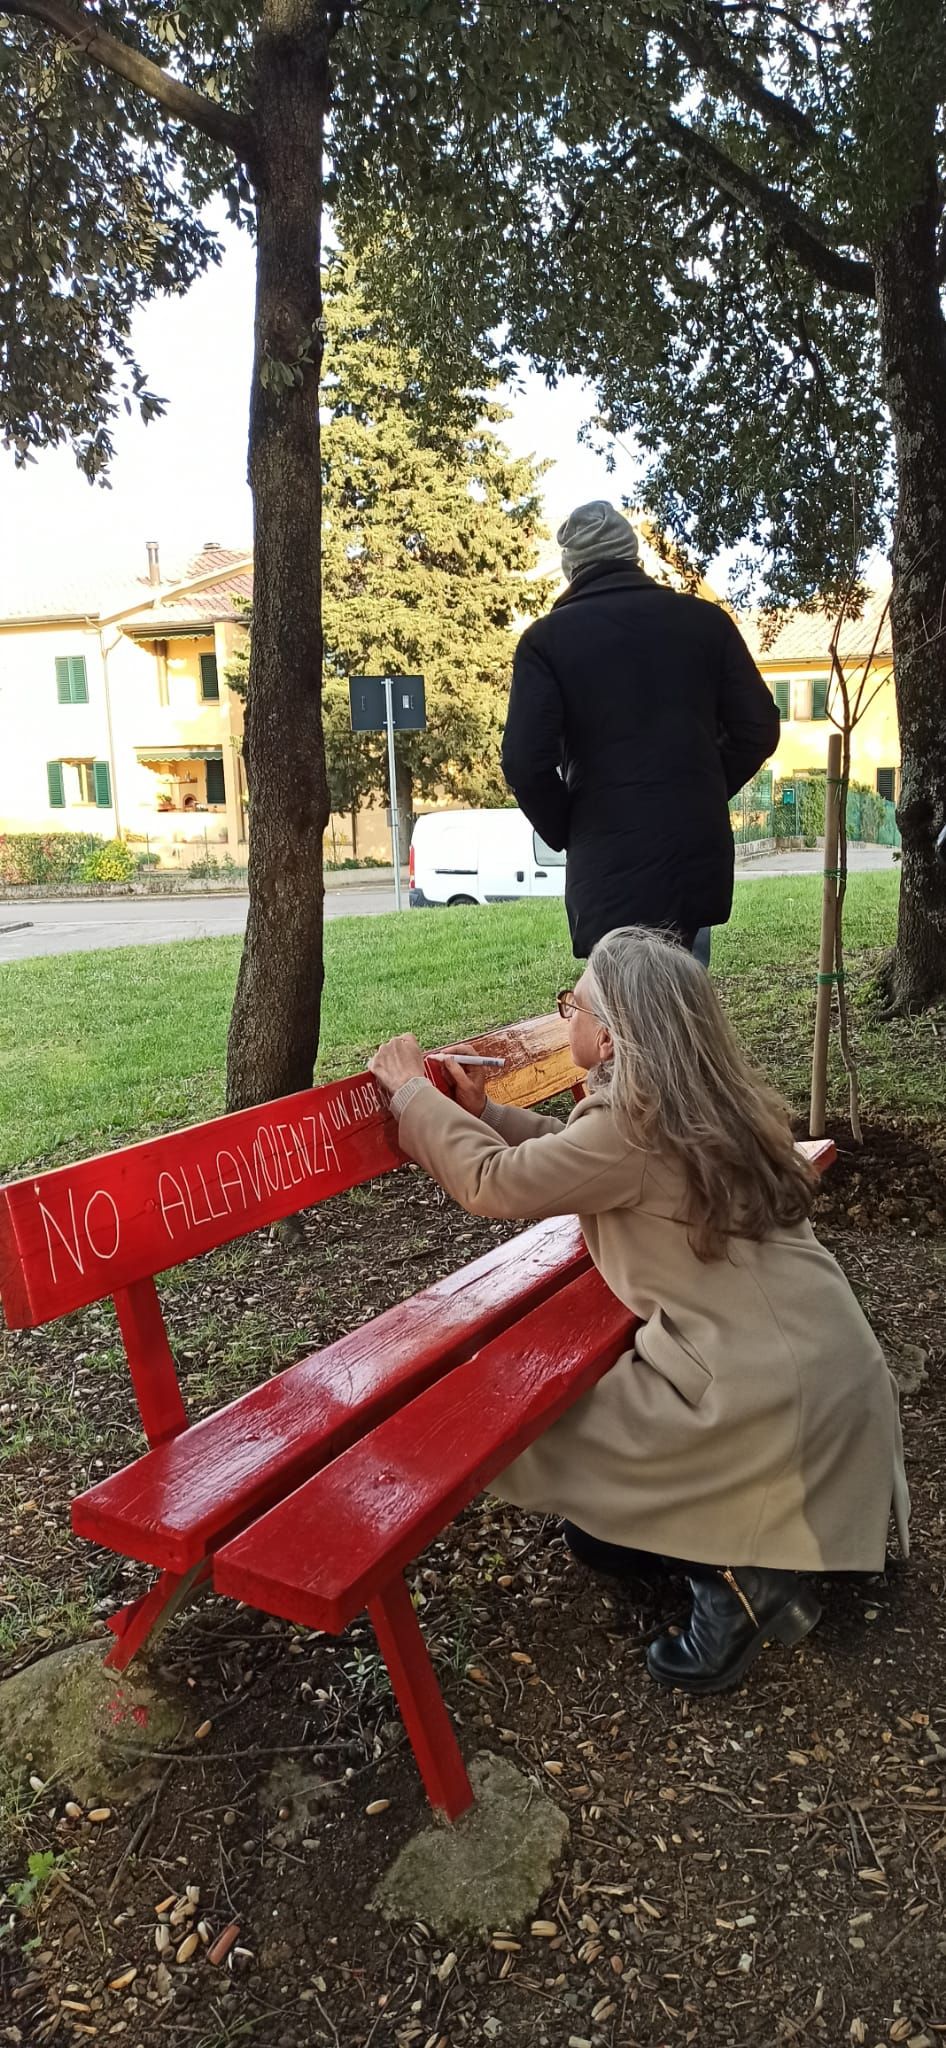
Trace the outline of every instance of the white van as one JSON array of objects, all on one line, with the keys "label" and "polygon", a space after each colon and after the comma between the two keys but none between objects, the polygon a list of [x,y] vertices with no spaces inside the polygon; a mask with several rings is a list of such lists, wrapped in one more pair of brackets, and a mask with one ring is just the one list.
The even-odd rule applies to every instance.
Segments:
[{"label": "white van", "polygon": [[565,853],[552,850],[535,832],[519,809],[504,809],[440,811],[418,817],[411,838],[409,862],[410,906],[416,908],[481,904],[541,896],[564,897],[565,880]]}]

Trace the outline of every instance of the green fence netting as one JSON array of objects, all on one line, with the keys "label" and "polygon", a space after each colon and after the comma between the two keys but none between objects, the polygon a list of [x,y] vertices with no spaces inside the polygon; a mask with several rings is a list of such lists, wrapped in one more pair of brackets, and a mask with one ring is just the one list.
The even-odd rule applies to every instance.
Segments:
[{"label": "green fence netting", "polygon": [[[731,800],[729,808],[736,845],[746,845],[760,841],[774,841],[777,846],[793,842],[814,847],[825,833],[826,772],[806,771],[775,779],[771,770],[764,770]],[[850,842],[900,847],[894,804],[866,785],[852,781],[847,798],[847,827]]]}]

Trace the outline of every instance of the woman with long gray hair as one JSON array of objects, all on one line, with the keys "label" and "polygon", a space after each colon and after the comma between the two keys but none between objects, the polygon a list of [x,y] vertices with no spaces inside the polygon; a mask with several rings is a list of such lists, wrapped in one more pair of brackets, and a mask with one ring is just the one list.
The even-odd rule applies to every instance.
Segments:
[{"label": "woman with long gray hair", "polygon": [[471,1215],[526,1219],[577,1212],[590,1254],[612,1291],[640,1319],[632,1349],[494,1483],[494,1491],[523,1508],[561,1514],[576,1555],[603,1569],[631,1572],[674,1561],[690,1580],[693,1610],[684,1630],[655,1639],[646,1659],[655,1679],[699,1693],[735,1686],[767,1639],[796,1644],[816,1625],[821,1609],[803,1574],[882,1570],[891,1508],[905,1555],[909,1512],[896,1388],[878,1345],[840,1269],[810,1228],[814,1176],[792,1140],[787,1107],[747,1060],[702,969],[681,945],[637,927],[614,930],[598,943],[575,989],[559,996],[576,1064],[588,1070],[588,1092],[566,1121],[487,1102],[478,1070],[449,1064],[454,1100],[429,1084],[417,1040],[401,1036],[380,1049],[371,1066],[399,1121],[399,1142]]}]

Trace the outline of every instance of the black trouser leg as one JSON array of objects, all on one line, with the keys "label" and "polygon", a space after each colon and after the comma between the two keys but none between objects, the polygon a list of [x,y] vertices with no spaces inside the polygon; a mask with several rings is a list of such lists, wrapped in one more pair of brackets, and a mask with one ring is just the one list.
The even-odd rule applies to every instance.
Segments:
[{"label": "black trouser leg", "polygon": [[566,1519],[563,1525],[565,1540],[576,1559],[591,1570],[610,1576],[651,1579],[661,1575],[662,1561],[658,1554],[610,1543],[594,1537]]}]

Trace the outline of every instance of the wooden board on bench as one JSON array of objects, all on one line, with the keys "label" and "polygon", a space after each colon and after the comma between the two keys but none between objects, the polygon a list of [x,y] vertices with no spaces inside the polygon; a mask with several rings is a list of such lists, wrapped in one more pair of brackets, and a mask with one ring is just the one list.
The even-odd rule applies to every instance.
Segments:
[{"label": "wooden board on bench", "polygon": [[75,1533],[156,1566],[186,1573],[230,1532],[267,1508],[438,1377],[447,1372],[591,1265],[575,1218],[542,1222],[244,1395],[81,1495],[72,1506]]}]

